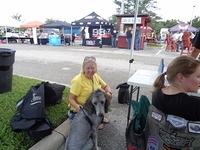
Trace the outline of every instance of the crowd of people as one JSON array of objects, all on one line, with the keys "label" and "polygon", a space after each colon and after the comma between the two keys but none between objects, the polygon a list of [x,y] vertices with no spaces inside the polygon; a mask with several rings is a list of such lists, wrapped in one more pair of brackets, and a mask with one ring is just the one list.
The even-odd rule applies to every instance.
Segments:
[{"label": "crowd of people", "polygon": [[183,50],[187,50],[188,53],[190,53],[192,49],[192,42],[195,35],[194,34],[194,33],[187,31],[183,31],[179,30],[181,31],[174,33],[170,33],[166,35],[165,44],[166,42],[166,49],[164,50],[168,51],[172,51],[177,52],[181,51],[181,55],[183,52]]}]

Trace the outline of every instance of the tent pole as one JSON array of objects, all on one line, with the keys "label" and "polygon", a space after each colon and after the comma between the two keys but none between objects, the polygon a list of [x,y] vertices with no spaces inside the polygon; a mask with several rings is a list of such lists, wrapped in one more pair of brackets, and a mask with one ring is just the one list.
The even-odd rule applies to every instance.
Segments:
[{"label": "tent pole", "polygon": [[6,36],[5,34],[6,38],[6,44],[8,44],[8,40],[7,33],[7,26],[5,26]]},{"label": "tent pole", "polygon": [[131,68],[133,60],[133,54],[135,42],[135,38],[136,26],[138,13],[139,1],[140,0],[136,0],[135,9],[134,19],[133,30],[132,38],[131,47],[131,51],[129,63],[129,70],[128,79],[131,75]]},{"label": "tent pole", "polygon": [[72,28],[72,24],[71,27],[71,41],[72,39],[72,31],[73,33]]},{"label": "tent pole", "polygon": [[101,23],[100,25],[100,32],[99,30],[100,36],[100,44],[99,48],[102,48],[102,40],[101,27]]}]

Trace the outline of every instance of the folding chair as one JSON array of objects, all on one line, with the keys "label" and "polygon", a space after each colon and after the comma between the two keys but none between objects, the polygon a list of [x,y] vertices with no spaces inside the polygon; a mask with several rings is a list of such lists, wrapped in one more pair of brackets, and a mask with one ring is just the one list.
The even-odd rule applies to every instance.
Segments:
[{"label": "folding chair", "polygon": [[153,150],[151,149],[158,150],[199,150],[200,148],[200,121],[189,121],[183,118],[173,115],[169,115],[165,114],[156,108],[152,105],[150,105],[149,110],[149,112],[147,118],[146,127],[145,131],[147,131],[146,135],[148,135],[147,140],[147,145],[146,149],[149,150]]}]

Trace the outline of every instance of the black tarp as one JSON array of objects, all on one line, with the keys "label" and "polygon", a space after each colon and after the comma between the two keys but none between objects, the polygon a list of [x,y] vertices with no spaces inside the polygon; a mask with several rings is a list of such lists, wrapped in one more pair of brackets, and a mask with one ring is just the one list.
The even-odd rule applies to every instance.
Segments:
[{"label": "black tarp", "polygon": [[94,12],[92,12],[92,13],[86,16],[79,20],[77,20],[72,22],[72,26],[85,26],[89,27],[94,26],[101,26],[99,25],[104,26],[112,26],[112,24],[110,23],[105,19],[100,16]]}]

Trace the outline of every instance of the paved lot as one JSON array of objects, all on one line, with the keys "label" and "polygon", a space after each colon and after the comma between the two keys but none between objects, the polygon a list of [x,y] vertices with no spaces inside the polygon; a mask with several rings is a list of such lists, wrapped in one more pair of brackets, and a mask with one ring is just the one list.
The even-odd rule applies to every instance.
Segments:
[{"label": "paved lot", "polygon": [[[14,73],[26,76],[30,76],[36,78],[67,84],[70,84],[70,81],[74,75],[80,72],[82,63],[84,56],[91,55],[95,56],[97,59],[98,67],[98,71],[102,76],[105,81],[110,84],[114,94],[111,111],[108,116],[111,118],[111,123],[107,125],[104,130],[99,131],[99,143],[103,150],[121,150],[126,149],[125,142],[125,133],[127,113],[128,108],[127,105],[122,105],[117,103],[117,93],[116,86],[121,83],[127,81],[129,74],[129,65],[128,61],[130,58],[130,50],[124,49],[114,49],[105,47],[101,48],[95,47],[83,47],[75,46],[77,47],[61,46],[56,47],[39,45],[13,44],[8,45],[0,45],[0,47],[4,47],[11,48],[16,50],[16,60],[14,66]],[[154,49],[147,49],[140,51],[134,51],[133,54],[134,62],[131,68],[130,74],[134,73],[134,71],[140,68],[153,70],[157,70],[160,59],[164,58],[166,66],[174,57],[180,55],[175,52],[166,52],[161,49],[156,48]],[[151,92],[151,87],[145,87],[141,89],[141,93],[149,96],[150,98]]]}]

